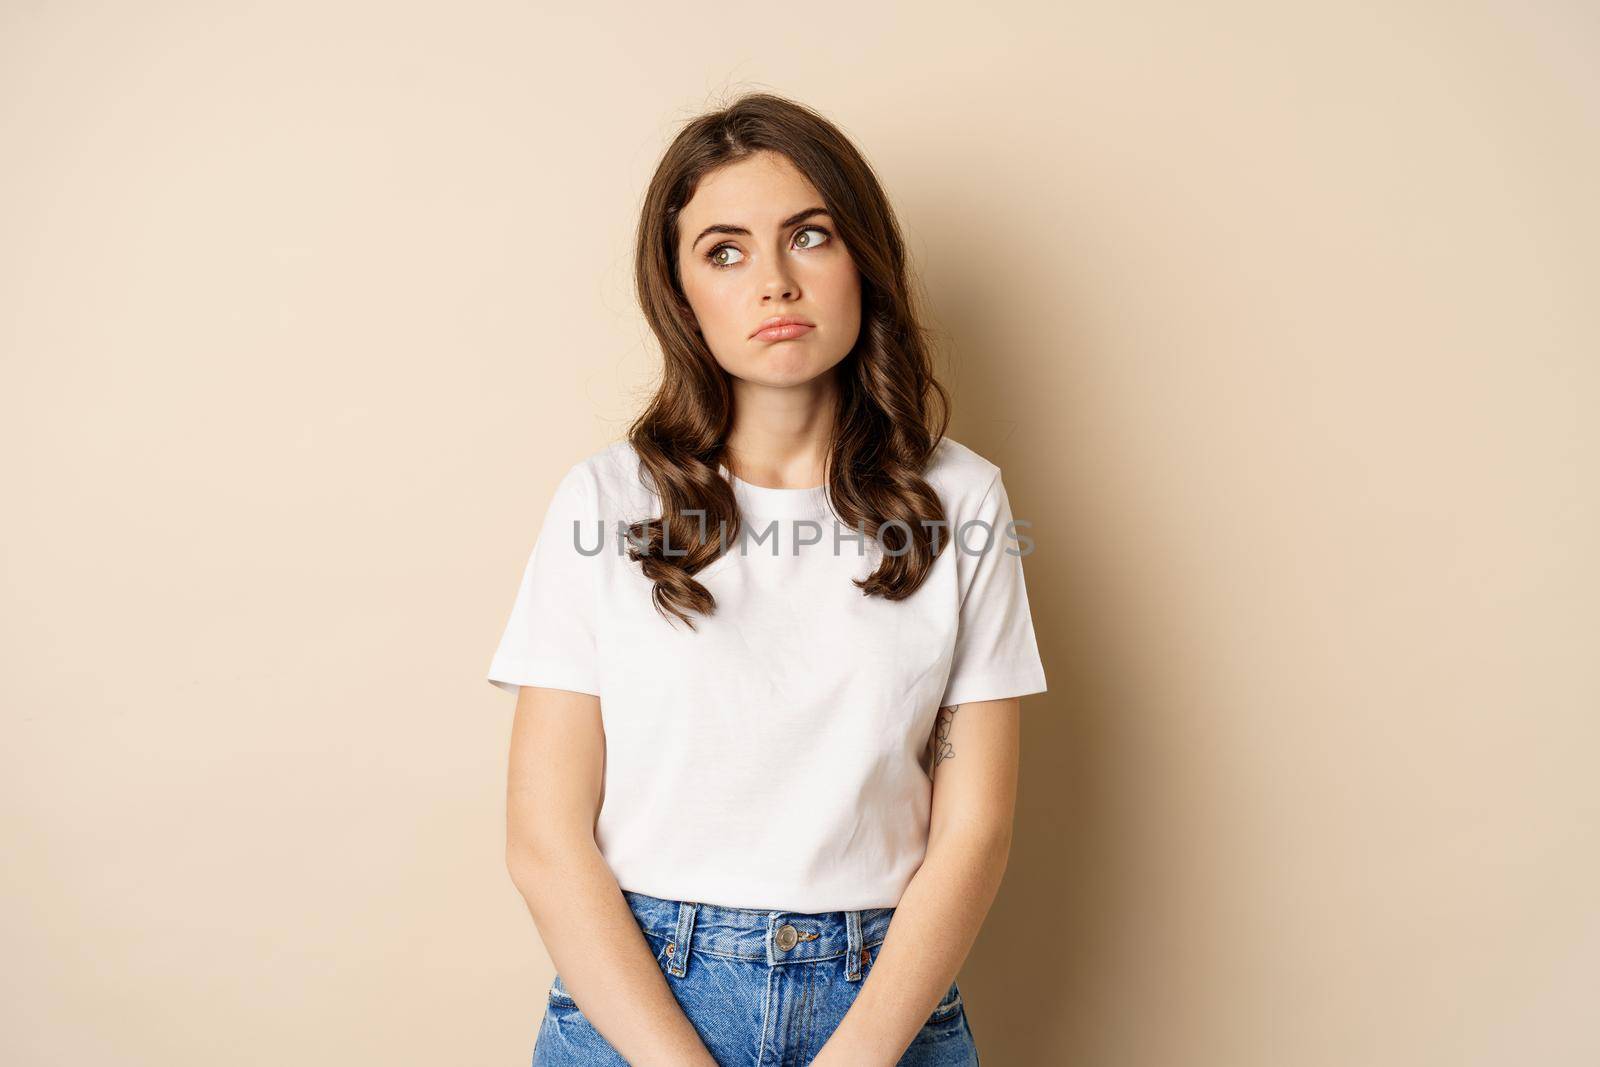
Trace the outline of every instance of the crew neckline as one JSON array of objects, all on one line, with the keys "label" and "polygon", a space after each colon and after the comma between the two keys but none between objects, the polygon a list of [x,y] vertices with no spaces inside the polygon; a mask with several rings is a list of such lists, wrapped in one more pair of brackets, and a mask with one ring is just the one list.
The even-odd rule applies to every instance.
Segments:
[{"label": "crew neckline", "polygon": [[724,464],[719,463],[718,470],[731,483],[742,511],[747,514],[768,517],[811,517],[823,514],[827,509],[827,485],[798,488],[783,488],[759,486],[733,475]]}]

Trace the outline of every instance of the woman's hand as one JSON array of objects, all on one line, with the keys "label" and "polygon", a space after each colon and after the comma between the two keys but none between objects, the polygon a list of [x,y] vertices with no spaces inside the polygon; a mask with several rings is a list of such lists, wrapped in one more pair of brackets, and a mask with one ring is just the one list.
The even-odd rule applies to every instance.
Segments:
[{"label": "woman's hand", "polygon": [[1018,780],[1020,719],[1019,697],[940,708],[924,761],[934,781],[928,850],[897,905],[886,936],[850,1009],[813,1062],[814,1067],[895,1067],[950,986],[965,959],[997,893],[1008,860]]}]

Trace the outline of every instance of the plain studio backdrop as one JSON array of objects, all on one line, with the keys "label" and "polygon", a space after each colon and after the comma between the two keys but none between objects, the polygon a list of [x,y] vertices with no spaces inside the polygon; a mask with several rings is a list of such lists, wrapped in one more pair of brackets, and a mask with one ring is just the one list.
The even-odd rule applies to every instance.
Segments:
[{"label": "plain studio backdrop", "polygon": [[950,434],[1002,466],[1017,516],[1034,522],[1026,574],[1051,692],[1025,700],[1019,829],[1004,888],[961,978],[985,1064],[1115,1067],[1460,1067],[1599,1061],[1600,741],[1600,320],[1600,20],[1582,3],[818,4],[807,6],[473,3],[11,3],[0,9],[0,446],[5,504],[0,1059],[11,1065],[493,1064],[526,1062],[553,967],[503,866],[505,757],[513,702],[483,677],[550,492],[567,466],[619,436],[651,387],[657,355],[631,294],[632,231],[648,174],[680,122],[747,89],[770,89],[820,108],[864,148],[900,212],[958,412]]}]

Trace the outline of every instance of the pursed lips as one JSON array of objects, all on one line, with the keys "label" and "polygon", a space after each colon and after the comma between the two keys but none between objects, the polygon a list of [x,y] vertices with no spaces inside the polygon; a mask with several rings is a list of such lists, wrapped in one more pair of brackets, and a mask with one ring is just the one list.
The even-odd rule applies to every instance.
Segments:
[{"label": "pursed lips", "polygon": [[751,338],[772,341],[790,339],[801,336],[815,328],[811,322],[795,317],[776,317],[765,323],[753,334]]}]

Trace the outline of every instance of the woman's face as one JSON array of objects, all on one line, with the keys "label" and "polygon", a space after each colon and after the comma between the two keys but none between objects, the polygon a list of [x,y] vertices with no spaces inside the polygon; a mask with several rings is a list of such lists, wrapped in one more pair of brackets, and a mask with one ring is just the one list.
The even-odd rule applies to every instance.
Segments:
[{"label": "woman's face", "polygon": [[[802,385],[833,369],[855,346],[861,323],[859,274],[815,188],[783,154],[768,151],[706,173],[679,218],[677,256],[684,291],[704,339],[718,364],[735,378],[774,386]],[[792,336],[759,332],[767,320],[780,316],[793,317],[811,325]]]}]

